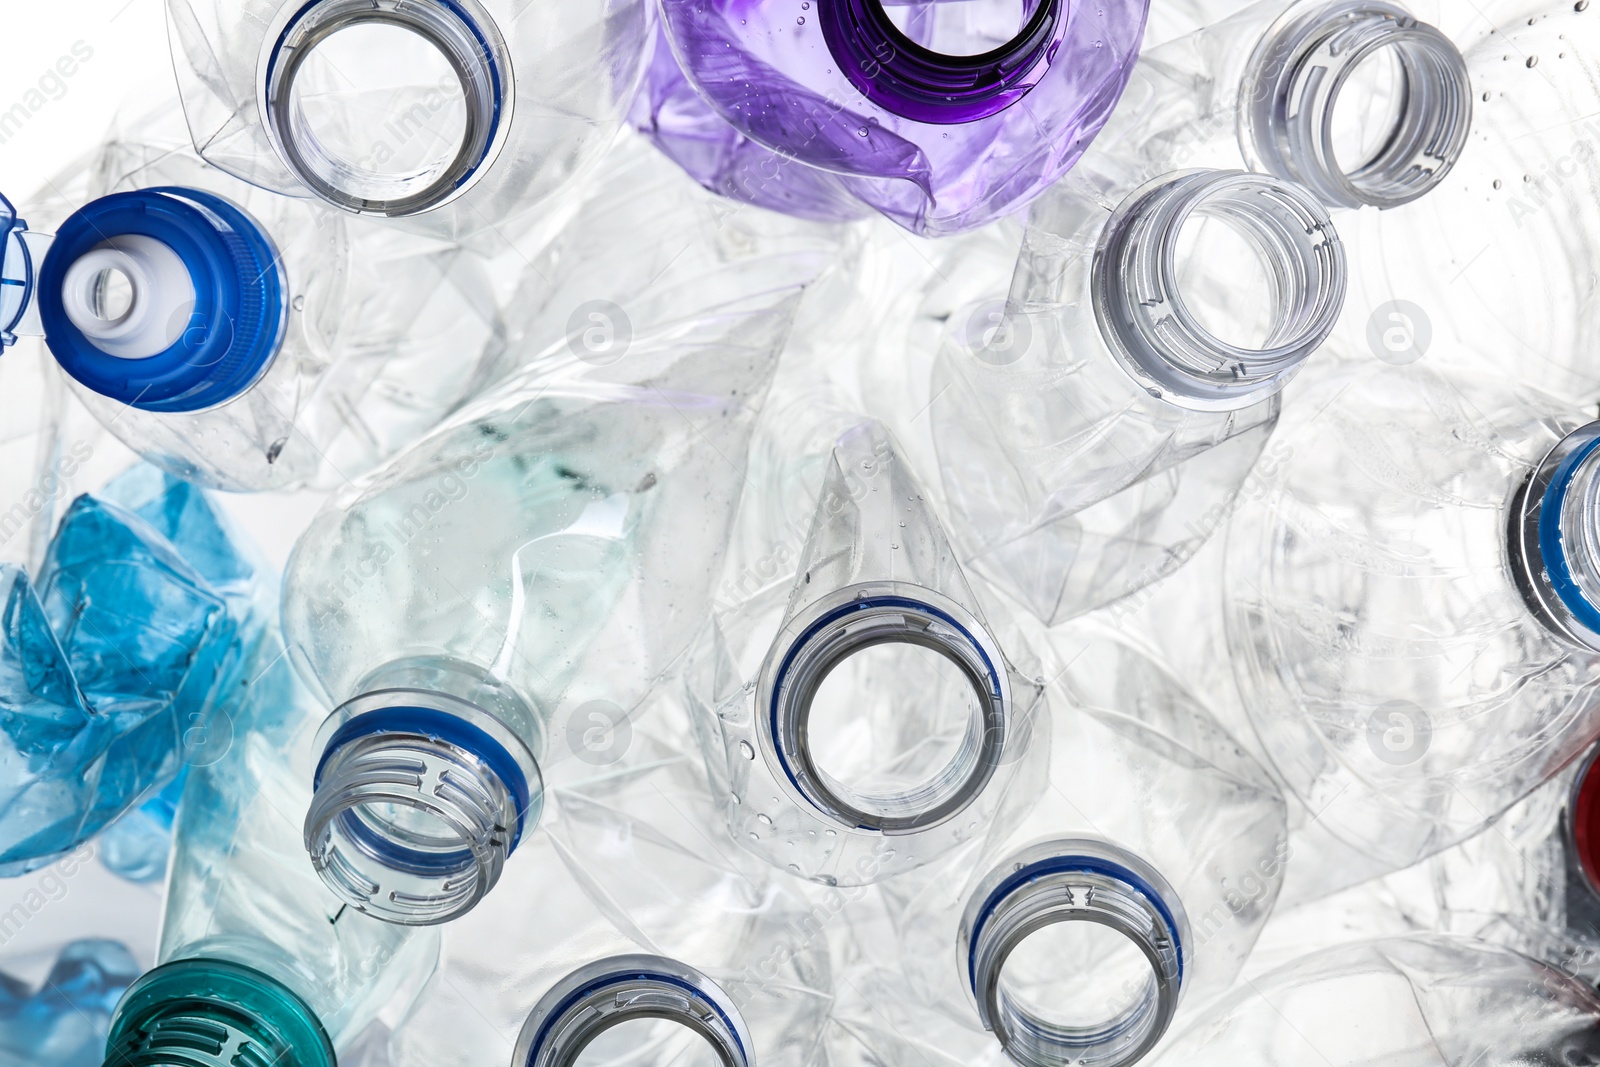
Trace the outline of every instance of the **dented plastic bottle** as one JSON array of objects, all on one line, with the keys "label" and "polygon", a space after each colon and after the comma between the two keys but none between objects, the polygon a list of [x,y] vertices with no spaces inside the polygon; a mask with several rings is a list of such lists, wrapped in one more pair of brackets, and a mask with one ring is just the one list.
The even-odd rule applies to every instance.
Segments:
[{"label": "dented plastic bottle", "polygon": [[[1201,703],[1138,646],[1101,628],[1063,628],[1049,634],[1049,658],[1059,672],[1048,693],[1053,715],[1048,783],[1020,826],[997,825],[982,842],[942,863],[882,884],[887,924],[855,923],[859,973],[839,985],[845,1015],[861,1020],[857,1035],[882,1063],[910,1065],[918,1056],[907,1035],[933,1033],[940,1048],[964,1063],[978,1060],[997,1042],[1013,1062],[1032,1067],[1062,1067],[1074,1063],[1131,1064],[1147,1056],[1174,1022],[1189,1017],[1233,983],[1274,905],[1289,857],[1284,799],[1265,771],[1251,760]],[[896,984],[904,991],[886,1003]]]},{"label": "dented plastic bottle", "polygon": [[152,462],[181,477],[229,490],[277,489],[345,481],[400,449],[485,385],[485,365],[500,358],[503,332],[481,263],[459,249],[338,217],[307,202],[266,193],[207,165],[174,136],[172,116],[156,112],[111,139],[96,155],[86,201],[32,220],[35,230],[0,198],[0,244],[5,285],[0,296],[0,347],[39,334],[78,395],[112,433]]},{"label": "dented plastic bottle", "polygon": [[431,976],[438,959],[437,933],[381,923],[346,906],[327,892],[304,858],[299,827],[290,813],[303,809],[309,796],[297,764],[309,760],[318,704],[298,681],[275,631],[251,663],[243,702],[236,707],[229,737],[214,761],[193,768],[180,808],[156,967],[135,981],[118,1004],[105,1042],[104,1067],[173,1062],[226,1063],[235,1059],[307,1067],[334,1067],[336,1058],[387,1004],[407,1006]]},{"label": "dented plastic bottle", "polygon": [[342,211],[383,217],[412,230],[500,252],[517,232],[561,214],[558,202],[600,161],[633,97],[652,32],[650,8],[640,0],[618,0],[596,6],[530,5],[512,0],[254,0],[242,4],[217,0],[167,0],[173,59],[193,144],[207,162],[250,183],[285,194],[314,197]]},{"label": "dented plastic bottle", "polygon": [[576,1063],[615,1063],[803,1067],[823,1063],[821,1038],[832,997],[827,941],[797,888],[728,845],[696,757],[681,748],[689,729],[680,709],[652,705],[645,714],[618,719],[605,744],[572,744],[578,756],[552,771],[543,823],[507,865],[501,890],[449,928],[440,984],[394,1032],[389,1053],[396,1066],[462,1067],[505,1062],[521,1067]]},{"label": "dented plastic bottle", "polygon": [[1281,778],[1327,830],[1389,869],[1405,867],[1476,832],[1583,752],[1599,732],[1594,673],[1600,637],[1593,474],[1600,428],[1543,396],[1508,394],[1494,379],[1445,378],[1418,368],[1379,368],[1333,375],[1317,384],[1330,401],[1308,406],[1306,416],[1278,439],[1286,455],[1230,524],[1224,585],[1227,632],[1244,706]]},{"label": "dented plastic bottle", "polygon": [[46,975],[36,987],[7,973],[0,973],[0,1063],[46,1067],[99,1067],[102,1061],[105,1030],[117,1001],[139,974],[139,967],[127,948],[115,940],[79,939],[62,946]]},{"label": "dented plastic bottle", "polygon": [[260,566],[200,489],[140,466],[95,495],[77,499],[63,519],[35,581],[16,565],[0,564],[0,583],[6,607],[4,645],[0,652],[0,704],[8,768],[3,785],[5,817],[0,843],[0,873],[14,875],[38,868],[74,848],[162,790],[186,766],[212,757],[212,727],[229,719],[242,675],[266,623],[267,595]]},{"label": "dented plastic bottle", "polygon": [[733,603],[718,604],[715,629],[692,684],[708,759],[734,840],[775,866],[827,885],[858,886],[915,868],[982,834],[998,816],[1020,765],[1038,757],[1040,683],[1029,652],[970,587],[916,476],[883,426],[831,405],[827,393],[801,391],[774,401],[752,455],[759,489],[747,495],[732,567]]},{"label": "dented plastic bottle", "polygon": [[[351,906],[396,923],[440,923],[470,910],[497,882],[508,858],[538,825],[552,730],[595,703],[628,711],[641,702],[690,644],[701,626],[744,477],[740,461],[799,298],[797,286],[633,341],[621,360],[602,367],[571,354],[542,363],[455,418],[373,478],[335,498],[300,539],[285,582],[285,628],[297,661],[335,710],[320,732],[314,799],[306,820],[306,844],[321,875]],[[460,785],[440,792],[409,769],[420,764]]]}]

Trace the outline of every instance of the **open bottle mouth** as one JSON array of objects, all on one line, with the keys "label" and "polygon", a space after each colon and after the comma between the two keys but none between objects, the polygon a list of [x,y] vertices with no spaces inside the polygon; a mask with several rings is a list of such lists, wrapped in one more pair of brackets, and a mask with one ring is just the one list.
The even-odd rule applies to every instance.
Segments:
[{"label": "open bottle mouth", "polygon": [[[1091,271],[1091,296],[1100,330],[1111,352],[1147,393],[1180,406],[1204,410],[1231,410],[1257,403],[1280,390],[1330,333],[1342,308],[1346,287],[1345,252],[1325,208],[1301,189],[1267,175],[1238,171],[1192,171],[1161,177],[1131,194],[1115,209],[1102,231]],[[1260,287],[1227,286],[1194,293],[1190,278],[1234,277],[1241,264],[1194,263],[1182,253],[1182,240],[1199,227],[1219,227],[1255,259],[1261,274]]]},{"label": "open bottle mouth", "polygon": [[[881,582],[843,588],[790,621],[774,645],[759,683],[759,737],[767,760],[797,800],[840,827],[883,834],[909,834],[937,826],[957,816],[981,795],[1007,754],[1012,731],[1010,687],[1004,661],[990,634],[971,613],[934,592]],[[856,790],[825,771],[814,750],[813,707],[830,674],[852,657],[891,643],[914,646],[936,654],[964,679],[973,699],[954,752],[929,775],[893,790]]]},{"label": "open bottle mouth", "polygon": [[[1418,198],[1442,182],[1464,150],[1471,123],[1471,85],[1465,62],[1456,46],[1434,27],[1419,22],[1399,6],[1377,0],[1342,0],[1292,9],[1262,39],[1250,61],[1240,96],[1241,138],[1246,156],[1267,172],[1310,189],[1323,203],[1336,207],[1394,207]],[[1363,144],[1352,144],[1342,128],[1341,107],[1360,109],[1369,129]],[[1385,104],[1387,119],[1374,125],[1371,114]]]},{"label": "open bottle mouth", "polygon": [[105,1067],[237,1067],[241,1064],[276,1064],[285,1067],[335,1067],[334,1049],[320,1021],[300,997],[275,979],[251,968],[221,959],[196,958],[161,964],[138,979],[123,995],[112,1018],[106,1042]]},{"label": "open bottle mouth", "polygon": [[1574,645],[1600,652],[1600,421],[1576,429],[1557,443],[1516,491],[1508,511],[1507,547],[1508,563],[1519,592],[1536,618],[1557,636]]},{"label": "open bottle mouth", "polygon": [[542,807],[542,781],[537,763],[525,744],[500,719],[468,701],[441,692],[385,688],[360,695],[340,707],[324,724],[317,741],[322,754],[314,779],[314,797],[305,822],[305,843],[317,872],[332,891],[351,906],[389,922],[416,926],[442,923],[466,913],[492,889],[525,831],[536,824]]},{"label": "open bottle mouth", "polygon": [[703,1039],[724,1067],[749,1067],[753,1054],[749,1031],[730,995],[703,973],[677,961],[649,954],[629,954],[595,961],[570,973],[544,995],[523,1024],[512,1060],[514,1067],[574,1067],[585,1050],[615,1028],[652,1019],[678,1025]]},{"label": "open bottle mouth", "polygon": [[261,64],[261,90],[266,129],[283,163],[314,195],[346,211],[387,216],[408,216],[439,207],[467,190],[493,162],[509,133],[514,95],[510,55],[494,21],[475,0],[312,0],[299,6],[286,4],[268,37]]},{"label": "open bottle mouth", "polygon": [[1119,847],[1093,838],[1040,841],[997,865],[970,897],[960,929],[964,972],[985,1028],[993,1032],[1011,1058],[1028,1067],[1061,1067],[1066,1064],[1113,1067],[1137,1062],[1160,1040],[1176,1010],[1186,967],[1187,919],[1173,889],[1153,867]]},{"label": "open bottle mouth", "polygon": [[[840,70],[867,99],[890,113],[919,122],[946,125],[974,122],[1002,111],[1024,97],[1045,73],[1065,33],[1069,0],[1024,0],[1022,26],[1008,40],[970,55],[936,50],[916,40],[893,20],[882,0],[817,0],[817,11],[826,44]],[[939,18],[938,5],[929,4],[929,18]],[[938,36],[930,31],[931,43],[940,44]]]}]

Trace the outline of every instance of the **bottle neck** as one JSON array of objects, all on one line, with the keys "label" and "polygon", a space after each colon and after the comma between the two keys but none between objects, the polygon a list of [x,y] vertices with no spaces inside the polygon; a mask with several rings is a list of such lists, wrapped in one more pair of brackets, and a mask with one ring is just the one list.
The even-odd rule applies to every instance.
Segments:
[{"label": "bottle neck", "polygon": [[[1240,133],[1245,156],[1259,169],[1304,186],[1329,206],[1391,208],[1420,197],[1442,181],[1463,151],[1471,124],[1472,92],[1465,61],[1453,43],[1433,26],[1418,22],[1404,8],[1378,0],[1338,0],[1328,3],[1295,6],[1263,37],[1250,61],[1240,89]],[[1387,49],[1399,70],[1391,127],[1374,153],[1353,168],[1342,165],[1337,153],[1335,113],[1343,93],[1360,93],[1357,69]]]},{"label": "bottle neck", "polygon": [[1508,553],[1510,568],[1520,592],[1537,619],[1560,638],[1580,647],[1600,652],[1600,425],[1599,421],[1582,427],[1565,436],[1545,457],[1515,495],[1509,516]]},{"label": "bottle neck", "polygon": [[[961,952],[967,979],[985,1028],[994,1033],[1012,1060],[1030,1067],[1057,1067],[1064,1063],[1114,1067],[1137,1062],[1160,1040],[1175,1013],[1188,963],[1188,924],[1178,897],[1157,870],[1127,851],[1099,839],[1083,838],[1039,842],[997,865],[970,898],[961,926]],[[1048,1010],[1003,977],[1008,961],[1025,940],[1059,924],[1092,923],[1124,938],[1144,957],[1149,976],[1133,990],[1125,1006],[1111,1008],[1109,1014],[1051,997]],[[1087,983],[1098,989],[1114,979]]]},{"label": "bottle neck", "polygon": [[[787,623],[770,650],[759,685],[759,736],[764,755],[807,806],[842,828],[903,835],[941,825],[971,806],[1020,742],[1013,720],[1011,681],[1000,649],[980,620],[945,596],[905,583],[878,582],[847,587],[819,600]],[[812,756],[811,707],[826,677],[847,659],[871,646],[900,642],[934,650],[955,665],[971,686],[973,711],[957,753],[929,780],[893,794],[859,793],[827,775]]]},{"label": "bottle neck", "polygon": [[[1278,392],[1331,331],[1342,307],[1346,285],[1345,250],[1324,207],[1301,189],[1266,175],[1231,171],[1194,171],[1165,176],[1135,191],[1117,207],[1103,229],[1091,270],[1091,297],[1102,336],[1115,357],[1147,393],[1177,405],[1202,410],[1232,410],[1259,402]],[[1217,221],[1241,237],[1259,258],[1267,279],[1271,322],[1262,347],[1246,347],[1223,340],[1202,324],[1198,309],[1180,289],[1179,237],[1187,225]],[[1227,273],[1229,264],[1200,265],[1205,274]]]},{"label": "bottle neck", "polygon": [[131,985],[115,1009],[107,1039],[104,1067],[236,1067],[243,1063],[273,1064],[277,1067],[337,1067],[333,1047],[320,1021],[302,999],[280,982],[248,967],[222,960],[190,959],[159,965]]},{"label": "bottle neck", "polygon": [[673,1022],[698,1035],[711,1047],[724,1067],[749,1067],[753,1053],[751,1036],[730,995],[697,969],[664,957],[638,954],[612,957],[593,962],[569,974],[543,996],[523,1025],[512,1060],[513,1067],[573,1067],[589,1044],[607,1030],[632,1020],[657,1019]]},{"label": "bottle neck", "polygon": [[467,912],[496,884],[506,861],[527,831],[537,824],[543,801],[542,776],[530,744],[507,723],[532,718],[530,714],[501,715],[443,689],[389,687],[368,690],[346,702],[323,724],[318,736],[319,759],[304,838],[315,869],[334,893],[354,907],[389,922],[418,926],[446,922]]}]

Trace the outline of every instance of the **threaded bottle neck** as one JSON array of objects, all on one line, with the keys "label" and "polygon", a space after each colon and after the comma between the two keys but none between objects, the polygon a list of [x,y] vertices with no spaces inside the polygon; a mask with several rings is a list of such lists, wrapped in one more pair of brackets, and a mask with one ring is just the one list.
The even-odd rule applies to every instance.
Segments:
[{"label": "threaded bottle neck", "polygon": [[[1116,209],[1102,231],[1091,272],[1091,296],[1101,334],[1111,352],[1147,393],[1182,407],[1204,410],[1231,410],[1257,403],[1278,392],[1330,333],[1342,307],[1346,286],[1345,252],[1324,207],[1301,189],[1266,175],[1232,171],[1190,171],[1157,179],[1131,194]],[[1267,280],[1271,322],[1260,348],[1225,341],[1210,330],[1180,288],[1179,236],[1187,225],[1213,219],[1237,234],[1259,258]]]},{"label": "threaded bottle neck", "polygon": [[353,907],[390,922],[417,926],[445,922],[469,911],[494,885],[523,834],[537,823],[543,800],[539,765],[523,740],[500,720],[478,706],[444,693],[409,689],[386,689],[364,694],[346,703],[325,723],[319,741],[322,752],[305,826],[305,843],[316,869],[330,889]]},{"label": "threaded bottle neck", "polygon": [[[1030,1067],[1057,1067],[1064,1063],[1116,1067],[1138,1061],[1161,1039],[1176,1009],[1187,964],[1188,925],[1180,901],[1160,872],[1127,851],[1097,838],[1042,841],[1010,857],[988,875],[969,900],[961,927],[961,949],[966,975],[984,1027],[994,1033],[1012,1060]],[[1005,970],[1026,939],[1064,930],[1067,924],[1093,924],[1092,931],[1119,936],[1142,956],[1149,969],[1142,981],[1131,982],[1125,1004],[1073,1004],[1060,996],[1031,996],[1024,980],[1008,981]],[[1088,976],[1097,990],[1116,981],[1110,973]],[[1052,966],[1061,971],[1075,965],[1064,959]]]},{"label": "threaded bottle neck", "polygon": [[277,1067],[337,1067],[332,1045],[318,1018],[300,997],[277,980],[240,964],[214,959],[189,959],[160,965],[134,983],[119,1002],[107,1037],[105,1067],[238,1067],[242,1064],[271,1064]]},{"label": "threaded bottle neck", "polygon": [[[1337,0],[1325,4],[1296,5],[1264,36],[1250,60],[1240,90],[1241,139],[1244,153],[1255,167],[1311,190],[1323,203],[1333,207],[1395,207],[1422,196],[1441,182],[1463,152],[1471,123],[1471,84],[1463,57],[1451,41],[1432,26],[1417,21],[1401,7],[1378,0]],[[1350,168],[1341,163],[1337,153],[1335,115],[1342,93],[1353,90],[1355,71],[1383,51],[1390,51],[1399,69],[1391,126],[1373,154]]]}]

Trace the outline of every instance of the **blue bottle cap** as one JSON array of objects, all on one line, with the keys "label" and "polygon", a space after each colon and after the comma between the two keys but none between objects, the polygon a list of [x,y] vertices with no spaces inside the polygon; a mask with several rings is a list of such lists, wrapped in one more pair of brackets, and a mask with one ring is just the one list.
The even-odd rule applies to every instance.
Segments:
[{"label": "blue bottle cap", "polygon": [[[161,187],[112,194],[85,205],[64,222],[44,259],[37,281],[40,320],[50,349],[64,371],[89,389],[144,411],[191,412],[218,406],[245,392],[261,377],[280,348],[287,321],[287,281],[276,248],[259,224],[240,208],[219,196],[191,188]],[[133,290],[130,307],[118,317],[103,316],[83,289],[97,287],[99,270],[85,268],[103,261],[111,270],[123,266]],[[128,317],[152,312],[168,320],[148,323],[141,334],[146,348],[152,335],[161,338],[154,352],[119,350],[110,338]],[[83,327],[103,320],[108,329],[89,336]]]}]

